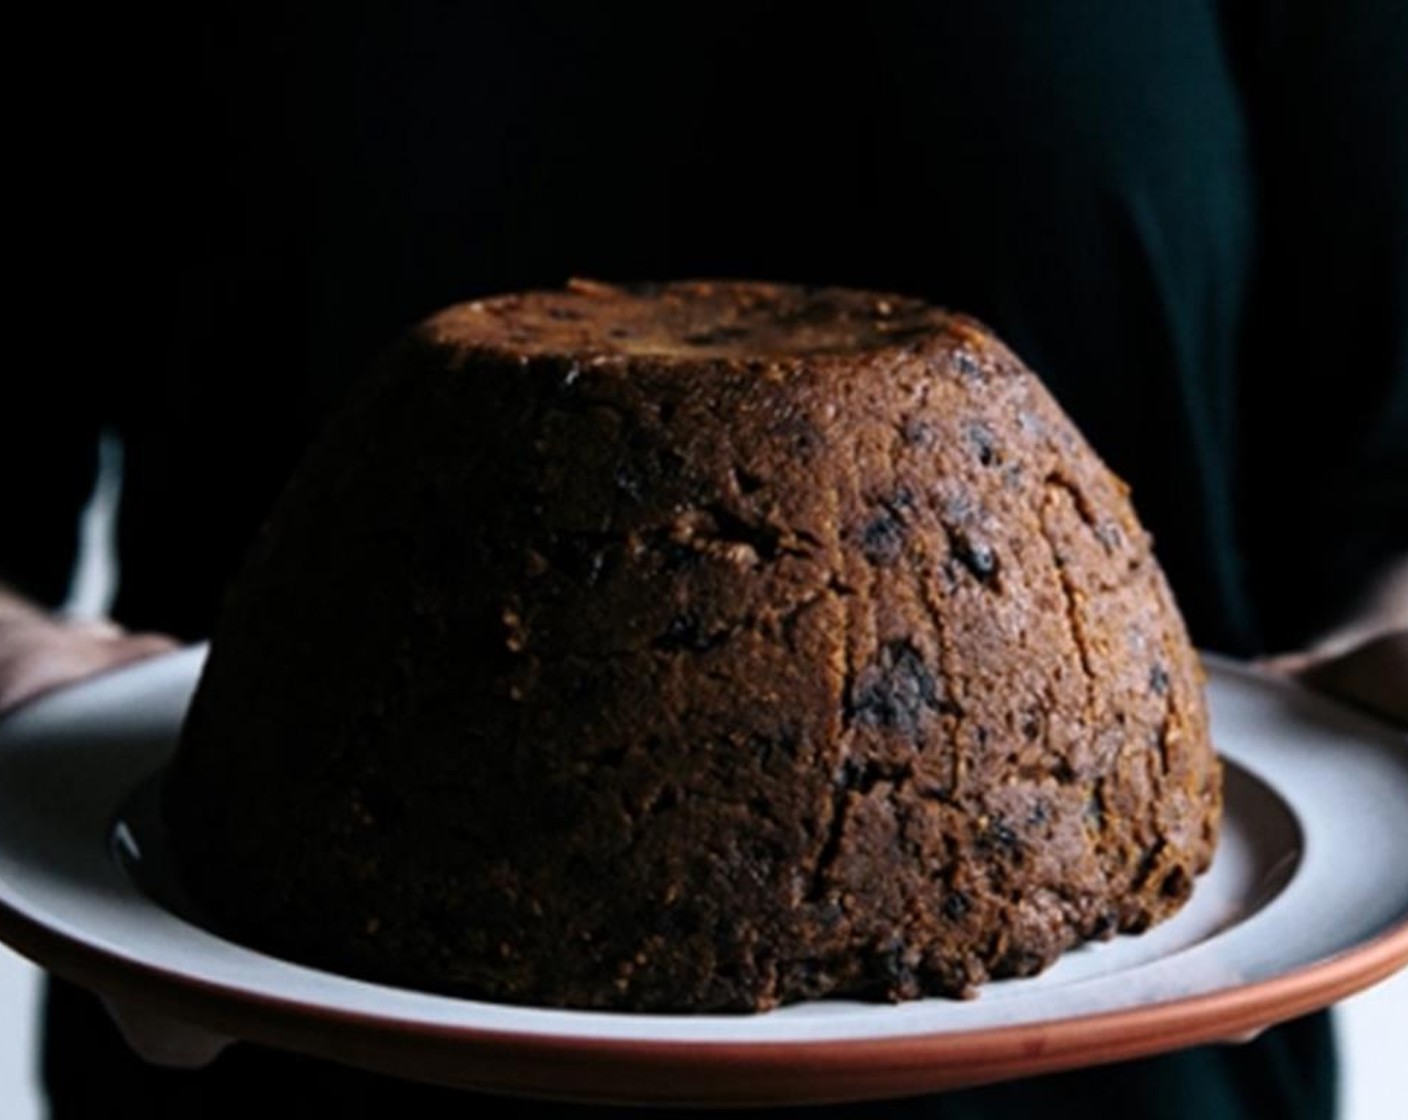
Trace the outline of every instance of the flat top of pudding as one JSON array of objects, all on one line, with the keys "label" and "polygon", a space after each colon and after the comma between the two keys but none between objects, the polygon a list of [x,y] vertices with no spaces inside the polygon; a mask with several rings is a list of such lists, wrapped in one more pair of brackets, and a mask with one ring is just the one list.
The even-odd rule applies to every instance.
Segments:
[{"label": "flat top of pudding", "polygon": [[518,293],[457,304],[430,319],[423,329],[438,343],[473,349],[508,350],[524,356],[568,356],[615,355],[659,358],[746,359],[859,354],[883,350],[954,329],[954,317],[915,298],[850,289],[722,280],[698,280],[659,284],[612,284],[575,278],[562,290]]}]

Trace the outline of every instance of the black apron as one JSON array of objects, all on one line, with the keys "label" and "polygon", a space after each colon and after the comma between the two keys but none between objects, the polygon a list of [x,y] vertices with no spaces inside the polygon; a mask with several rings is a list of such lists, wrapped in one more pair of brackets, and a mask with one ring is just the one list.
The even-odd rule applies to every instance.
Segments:
[{"label": "black apron", "polygon": [[[87,206],[66,227],[85,283],[67,288],[85,318],[47,312],[76,342],[40,381],[55,400],[25,413],[25,439],[0,442],[0,477],[24,481],[0,555],[3,577],[44,599],[62,595],[97,430],[111,427],[126,443],[118,620],[193,638],[207,635],[222,586],[310,435],[371,357],[413,321],[452,301],[584,275],[614,280],[725,276],[875,287],[918,295],[982,317],[1040,374],[1132,493],[1199,645],[1243,656],[1302,643],[1347,607],[1385,558],[1408,550],[1408,94],[1408,19],[1388,2],[1308,6],[1171,1],[1136,4],[860,4],[842,16],[773,3],[645,6],[634,12],[536,4],[330,6],[325,13],[192,5],[99,28],[105,51],[74,79],[83,94],[55,173],[94,174]],[[236,1115],[328,1108],[345,1117],[515,1114],[524,1104],[412,1085],[239,1044],[199,1073],[152,1069],[131,1055],[92,996],[52,982],[47,1006],[45,1074],[56,1117]],[[1327,1015],[1272,1030],[1257,1041],[934,1097],[797,1115],[980,1117],[1306,1117],[1331,1115],[1336,1084]]]}]

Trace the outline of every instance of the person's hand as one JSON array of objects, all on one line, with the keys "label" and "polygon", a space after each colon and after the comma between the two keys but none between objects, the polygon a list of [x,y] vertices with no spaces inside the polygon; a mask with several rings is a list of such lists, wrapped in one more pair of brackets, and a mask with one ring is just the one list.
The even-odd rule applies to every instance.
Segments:
[{"label": "person's hand", "polygon": [[1331,655],[1301,654],[1279,657],[1268,662],[1269,667],[1292,676],[1309,687],[1369,711],[1402,727],[1408,727],[1408,629],[1394,629],[1371,638],[1345,651]]},{"label": "person's hand", "polygon": [[123,664],[177,648],[178,643],[165,635],[129,633],[109,621],[64,622],[33,610],[10,611],[0,627],[0,714],[43,693]]},{"label": "person's hand", "polygon": [[[136,660],[172,650],[179,644],[167,635],[129,633],[108,620],[69,622],[54,618],[0,585],[0,715],[41,694]],[[123,998],[104,997],[110,1013],[134,1050],[153,1063],[193,1069],[210,1063],[230,1040],[170,1019]]]}]

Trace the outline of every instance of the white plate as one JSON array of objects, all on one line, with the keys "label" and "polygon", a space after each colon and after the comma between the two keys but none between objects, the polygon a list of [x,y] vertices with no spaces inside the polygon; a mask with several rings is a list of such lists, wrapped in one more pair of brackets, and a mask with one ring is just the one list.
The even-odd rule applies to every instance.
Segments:
[{"label": "white plate", "polygon": [[228,941],[176,915],[162,867],[162,834],[140,789],[168,756],[205,654],[197,647],[123,669],[41,699],[0,723],[0,937],[53,970],[157,1014],[190,1023],[199,1037],[252,1039],[414,1077],[506,1091],[700,1101],[833,1100],[919,1091],[1143,1054],[1248,1031],[1327,1004],[1392,972],[1408,957],[1408,738],[1364,717],[1230,662],[1208,658],[1214,738],[1228,764],[1224,833],[1215,861],[1180,914],[1140,937],[1125,936],[1072,951],[1039,977],[988,983],[975,1001],[928,999],[893,1006],[823,1000],[756,1015],[641,1015],[548,1010],[470,1001],[381,986],[278,960]]}]

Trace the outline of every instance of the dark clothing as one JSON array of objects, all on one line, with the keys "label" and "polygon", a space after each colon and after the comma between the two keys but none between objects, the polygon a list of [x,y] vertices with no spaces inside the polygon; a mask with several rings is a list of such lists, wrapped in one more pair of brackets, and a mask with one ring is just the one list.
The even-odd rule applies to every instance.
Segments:
[{"label": "dark clothing", "polygon": [[[267,17],[189,5],[147,26],[112,28],[122,69],[94,100],[87,155],[110,171],[79,245],[92,284],[78,294],[85,346],[66,346],[51,385],[64,404],[25,416],[25,438],[0,443],[7,504],[20,493],[20,532],[0,543],[5,576],[52,599],[61,593],[96,429],[114,426],[127,444],[118,620],[196,638],[208,633],[220,590],[311,432],[373,355],[417,318],[456,300],[584,275],[616,280],[725,276],[877,287],[923,296],[986,319],[1042,377],[1132,492],[1199,645],[1242,655],[1301,643],[1344,609],[1387,557],[1408,551],[1408,17],[1401,4],[1159,3],[1024,3],[855,5],[843,18],[771,3],[648,6],[614,21],[594,5],[413,5]],[[149,1069],[128,1054],[91,998],[57,985],[50,1006],[47,1074],[59,1117],[103,1116],[138,1100],[146,1115],[213,1116],[316,1105],[348,1116],[490,1114],[488,1099],[418,1088],[242,1046],[196,1075]],[[1320,1015],[1236,1048],[1218,1048],[848,1113],[933,1116],[1328,1116],[1335,1092],[1327,1020]]]}]

